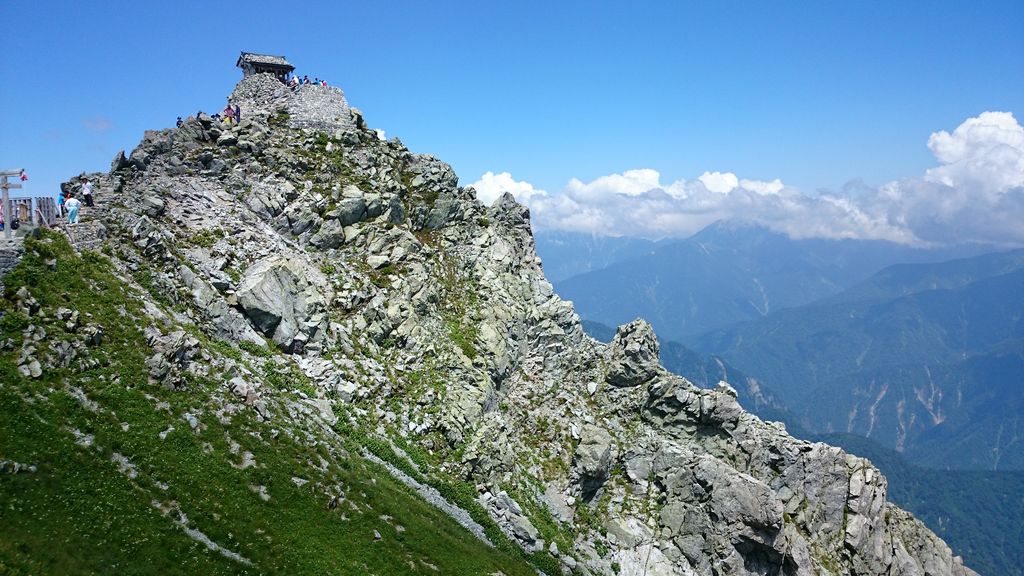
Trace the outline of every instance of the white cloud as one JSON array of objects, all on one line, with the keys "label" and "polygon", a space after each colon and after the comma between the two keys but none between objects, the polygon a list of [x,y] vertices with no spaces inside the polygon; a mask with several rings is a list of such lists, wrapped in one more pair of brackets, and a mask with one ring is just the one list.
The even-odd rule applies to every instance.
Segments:
[{"label": "white cloud", "polygon": [[509,192],[521,203],[529,205],[531,199],[538,196],[547,196],[546,191],[537,189],[530,183],[523,181],[516,181],[509,172],[495,173],[488,171],[477,181],[469,185],[475,189],[479,200],[486,205],[490,205],[504,193]]},{"label": "white cloud", "polygon": [[764,195],[779,194],[785,187],[780,179],[776,179],[769,182],[745,179],[741,179],[731,172],[704,172],[698,179],[708,191],[722,194],[726,194],[738,188]]},{"label": "white cloud", "polygon": [[717,171],[712,173],[708,172],[704,172],[698,179],[709,191],[723,194],[727,194],[738,186],[739,180],[737,176],[730,172],[722,173]]},{"label": "white cloud", "polygon": [[779,194],[785,187],[781,180],[778,178],[769,182],[751,180],[743,179],[739,180],[739,187],[764,195]]},{"label": "white cloud", "polygon": [[573,178],[566,187],[566,191],[575,197],[582,198],[602,199],[614,195],[638,196],[653,189],[660,187],[659,181],[660,176],[657,171],[649,169],[638,169],[627,171],[621,174],[614,174],[600,177],[586,184],[577,179]]},{"label": "white cloud", "polygon": [[[785,207],[798,194],[778,180],[769,182],[741,179],[730,173],[704,174],[703,178],[662,183],[660,173],[652,169],[638,169],[599,177],[589,182],[573,179],[557,194],[535,194],[518,198],[530,208],[534,224],[541,229],[562,229],[600,234],[644,236],[653,238],[690,235],[717,220],[733,218],[753,219],[758,213],[766,220],[782,220],[792,213]],[[502,189],[534,189],[530,184],[514,180],[509,174],[502,174]],[[498,179],[487,174],[475,185],[481,198],[497,197],[479,191]]]},{"label": "white cloud", "polygon": [[986,112],[961,124],[951,134],[944,131],[933,134],[927,143],[941,165],[927,171],[923,177],[902,179],[874,188],[855,180],[838,192],[804,194],[776,179],[769,181],[744,179],[731,172],[705,172],[695,179],[662,183],[658,170],[640,169],[598,177],[588,182],[573,178],[560,192],[550,194],[506,173],[487,173],[474,185],[482,201],[490,203],[506,190],[531,209],[534,227],[653,238],[688,236],[717,220],[735,219],[755,222],[794,237],[881,239],[910,244],[945,244],[970,241],[1024,246],[1024,130],[1009,112]]},{"label": "white cloud", "polygon": [[933,133],[928,141],[928,146],[942,165],[927,171],[924,179],[956,188],[973,188],[984,193],[1000,193],[1010,188],[1024,186],[1024,129],[1009,112],[985,112],[975,118],[971,118],[964,122],[950,134],[945,131]]}]

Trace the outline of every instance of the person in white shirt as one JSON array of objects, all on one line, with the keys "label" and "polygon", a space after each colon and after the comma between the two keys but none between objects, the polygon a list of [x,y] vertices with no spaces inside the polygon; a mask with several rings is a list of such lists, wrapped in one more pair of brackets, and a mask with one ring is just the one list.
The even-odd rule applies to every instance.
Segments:
[{"label": "person in white shirt", "polygon": [[87,206],[91,207],[93,206],[92,189],[92,185],[90,181],[85,177],[82,184],[81,189],[84,201]]},{"label": "person in white shirt", "polygon": [[68,213],[68,224],[78,224],[78,214],[81,203],[77,198],[70,196],[65,202],[65,208]]}]

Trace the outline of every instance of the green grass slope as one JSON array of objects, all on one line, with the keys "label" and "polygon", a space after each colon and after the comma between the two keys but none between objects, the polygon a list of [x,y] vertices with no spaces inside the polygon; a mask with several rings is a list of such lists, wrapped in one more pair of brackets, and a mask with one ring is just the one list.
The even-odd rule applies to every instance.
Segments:
[{"label": "green grass slope", "polygon": [[[9,463],[0,475],[0,574],[507,574],[535,574],[535,569],[507,545],[491,548],[389,476],[385,470],[357,455],[362,447],[354,438],[273,418],[263,422],[252,409],[224,397],[223,374],[189,375],[185,389],[170,390],[147,383],[147,345],[138,295],[104,255],[88,252],[78,257],[59,235],[28,240],[26,259],[8,276],[0,310],[0,459]],[[102,326],[103,342],[82,348],[68,366],[45,369],[39,378],[25,377],[17,369],[27,335],[40,358],[64,342],[81,342],[82,326],[70,326],[53,313],[62,306],[80,311],[81,325]],[[39,302],[39,310],[28,315],[18,310],[16,291],[25,286]],[[12,474],[13,462],[35,467]],[[282,403],[270,401],[271,412],[284,411]],[[226,343],[204,342],[208,349]]]}]

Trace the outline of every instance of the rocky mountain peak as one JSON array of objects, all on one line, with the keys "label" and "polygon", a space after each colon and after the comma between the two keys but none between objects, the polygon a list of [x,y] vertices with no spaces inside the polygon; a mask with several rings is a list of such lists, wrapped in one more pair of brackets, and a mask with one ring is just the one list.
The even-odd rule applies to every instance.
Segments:
[{"label": "rocky mountain peak", "polygon": [[[239,83],[230,99],[242,108],[242,122],[228,126],[201,114],[177,128],[148,132],[134,152],[116,157],[110,174],[94,174],[98,207],[89,214],[102,229],[111,263],[141,301],[138,322],[146,328],[148,383],[194,397],[193,409],[222,414],[229,406],[322,448],[317,457],[291,463],[301,486],[328,501],[335,495],[325,462],[342,457],[342,441],[358,442],[362,452],[421,484],[464,487],[448,495],[473,493],[465,504],[486,514],[474,518],[529,553],[535,566],[550,574],[822,574],[961,575],[973,573],[921,523],[886,502],[886,481],[870,463],[825,445],[803,442],[745,412],[727,386],[705,391],[660,367],[658,338],[642,319],[621,327],[608,346],[586,337],[572,306],[555,295],[535,253],[527,210],[508,193],[486,208],[444,162],[377,137],[336,87],[304,86],[293,92],[268,75],[252,75]],[[200,377],[213,391],[194,385]]]},{"label": "rocky mountain peak", "polygon": [[608,349],[610,354],[608,381],[617,386],[635,386],[648,381],[660,370],[659,357],[660,350],[656,335],[649,323],[642,319],[637,319],[630,323],[619,327]]}]

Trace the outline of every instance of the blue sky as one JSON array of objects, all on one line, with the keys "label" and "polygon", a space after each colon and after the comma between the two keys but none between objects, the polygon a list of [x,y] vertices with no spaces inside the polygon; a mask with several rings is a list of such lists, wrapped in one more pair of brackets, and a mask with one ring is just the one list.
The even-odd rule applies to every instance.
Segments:
[{"label": "blue sky", "polygon": [[400,138],[414,151],[430,153],[452,164],[465,184],[473,183],[489,170],[555,193],[577,178],[584,183],[636,169],[654,169],[665,182],[696,179],[704,172],[728,172],[757,181],[779,180],[807,195],[821,188],[836,191],[855,178],[874,188],[901,177],[918,177],[937,164],[927,138],[990,110],[1024,115],[1024,2],[660,2],[638,3],[564,2],[29,2],[14,0],[0,4],[3,34],[0,165],[28,169],[30,193],[55,193],[59,182],[81,171],[105,170],[117,150],[134,148],[145,130],[171,126],[176,116],[221,107],[241,73],[233,66],[240,50],[286,55],[303,72],[344,88],[350,102],[362,110],[370,125]]}]

